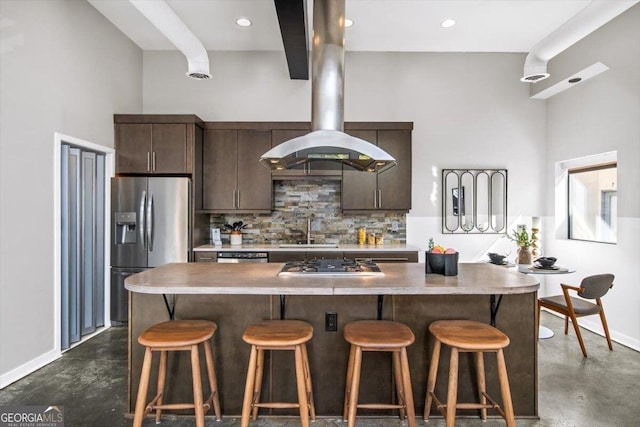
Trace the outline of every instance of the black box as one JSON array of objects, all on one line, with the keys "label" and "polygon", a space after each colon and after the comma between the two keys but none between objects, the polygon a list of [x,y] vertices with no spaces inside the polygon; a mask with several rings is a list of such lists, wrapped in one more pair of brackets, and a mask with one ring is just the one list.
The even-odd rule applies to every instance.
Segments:
[{"label": "black box", "polygon": [[441,274],[445,276],[457,276],[458,272],[458,262],[459,254],[458,252],[451,254],[444,254],[427,252],[425,261],[426,269],[426,274]]}]

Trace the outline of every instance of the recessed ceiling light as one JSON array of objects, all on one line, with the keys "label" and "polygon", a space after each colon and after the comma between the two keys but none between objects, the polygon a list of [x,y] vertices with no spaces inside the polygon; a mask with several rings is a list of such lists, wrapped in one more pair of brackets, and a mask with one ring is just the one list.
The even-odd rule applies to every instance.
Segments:
[{"label": "recessed ceiling light", "polygon": [[239,18],[237,19],[236,20],[236,24],[241,27],[248,27],[252,25],[252,23],[249,19],[245,18]]},{"label": "recessed ceiling light", "polygon": [[354,22],[350,19],[345,18],[345,27],[347,28],[352,26]]},{"label": "recessed ceiling light", "polygon": [[442,20],[441,27],[445,28],[449,28],[454,26],[455,24],[456,26],[456,21],[452,19],[447,19],[443,21]]}]

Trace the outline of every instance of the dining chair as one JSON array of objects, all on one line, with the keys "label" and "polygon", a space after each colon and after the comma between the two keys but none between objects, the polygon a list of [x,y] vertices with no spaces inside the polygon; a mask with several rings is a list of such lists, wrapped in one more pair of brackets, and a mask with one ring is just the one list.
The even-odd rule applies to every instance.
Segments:
[{"label": "dining chair", "polygon": [[[578,323],[576,318],[599,314],[607,341],[609,349],[613,350],[609,331],[601,299],[613,286],[614,274],[601,274],[586,277],[582,280],[580,286],[578,287],[565,284],[561,284],[563,294],[554,296],[539,298],[538,303],[538,323],[540,318],[540,311],[541,307],[563,314],[565,317],[565,334],[568,334],[568,322],[570,317],[584,357],[588,357]],[[575,291],[580,298],[573,297],[568,292]],[[591,302],[586,300],[595,300],[595,304]]]}]

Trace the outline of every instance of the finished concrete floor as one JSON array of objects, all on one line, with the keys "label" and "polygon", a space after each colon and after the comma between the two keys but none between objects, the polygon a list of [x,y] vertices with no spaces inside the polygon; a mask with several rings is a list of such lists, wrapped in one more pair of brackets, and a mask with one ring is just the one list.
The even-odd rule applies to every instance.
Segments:
[{"label": "finished concrete floor", "polygon": [[[563,320],[543,312],[542,323],[556,332],[553,338],[539,341],[539,420],[517,419],[517,427],[627,427],[640,426],[640,353],[614,343],[614,351],[609,352],[604,337],[582,330],[589,357],[583,358],[573,331],[567,337],[563,333]],[[0,405],[64,405],[66,427],[123,427],[132,425],[132,419],[126,417],[127,328],[111,328],[67,352],[61,358],[0,391]],[[396,417],[383,418],[358,418],[357,427],[389,426],[407,426]],[[295,426],[300,424],[296,418],[263,418],[251,425],[256,427]],[[484,423],[478,418],[457,420],[456,425],[461,427],[480,426],[487,427],[504,426],[503,419],[491,419]],[[241,425],[238,418],[225,417],[221,423],[209,416],[206,423],[208,427],[233,427]],[[183,427],[195,425],[193,418],[166,417],[161,425]],[[316,427],[347,426],[342,420],[334,418],[320,418],[311,425]],[[444,420],[432,417],[427,424],[418,417],[417,426],[444,427]],[[153,419],[146,419],[144,426],[156,425]]]}]

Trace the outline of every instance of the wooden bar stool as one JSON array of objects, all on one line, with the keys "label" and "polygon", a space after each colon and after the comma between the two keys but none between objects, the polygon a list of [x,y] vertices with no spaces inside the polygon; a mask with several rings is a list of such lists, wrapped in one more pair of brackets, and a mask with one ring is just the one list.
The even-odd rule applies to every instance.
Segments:
[{"label": "wooden bar stool", "polygon": [[[479,322],[464,320],[444,320],[432,322],[429,326],[429,330],[434,337],[435,341],[427,382],[427,390],[423,420],[428,420],[432,400],[445,418],[447,427],[454,427],[455,421],[456,409],[480,409],[482,421],[487,419],[487,408],[493,408],[504,418],[508,427],[515,427],[515,419],[503,350],[510,342],[508,336],[492,326]],[[457,403],[458,374],[458,358],[460,352],[474,352],[477,383],[479,395],[479,403]],[[483,352],[496,352],[499,381],[503,404],[503,409],[486,393],[486,388]],[[441,343],[451,347],[447,400],[446,404],[441,403],[434,394],[440,353]]]},{"label": "wooden bar stool", "polygon": [[[348,323],[344,329],[344,338],[351,344],[347,372],[344,403],[343,417],[348,423],[348,427],[354,427],[355,423],[357,408],[378,409],[399,409],[400,419],[407,418],[408,427],[415,427],[415,413],[408,361],[406,348],[415,341],[415,337],[411,330],[405,325],[397,322],[380,320],[365,320]],[[376,352],[391,352],[393,356],[393,370],[398,400],[398,404],[372,403],[358,404],[362,357],[362,353],[367,351]]]},{"label": "wooden bar stool", "polygon": [[[242,411],[241,426],[248,427],[250,417],[255,421],[257,417],[259,408],[299,408],[301,423],[303,427],[309,427],[309,418],[315,421],[315,411],[310,370],[306,346],[313,336],[313,327],[306,322],[295,320],[268,320],[251,325],[244,331],[243,340],[252,345],[246,382]],[[260,402],[264,364],[264,350],[294,350],[298,403],[274,402]]]},{"label": "wooden bar stool", "polygon": [[[220,404],[212,352],[211,338],[217,330],[217,325],[213,322],[202,320],[175,320],[157,324],[144,331],[138,338],[138,342],[146,347],[136,403],[133,427],[141,427],[145,416],[155,409],[156,413],[156,423],[160,423],[162,409],[195,409],[196,427],[205,427],[204,414],[213,406],[217,421],[221,420]],[[191,351],[191,360],[194,403],[187,403],[162,404],[166,377],[167,351]],[[160,352],[160,358],[157,389],[157,394],[149,403],[145,405],[152,361],[152,352]],[[207,400],[203,402],[199,354],[198,349],[199,344],[204,345],[207,370],[211,394]]]}]

